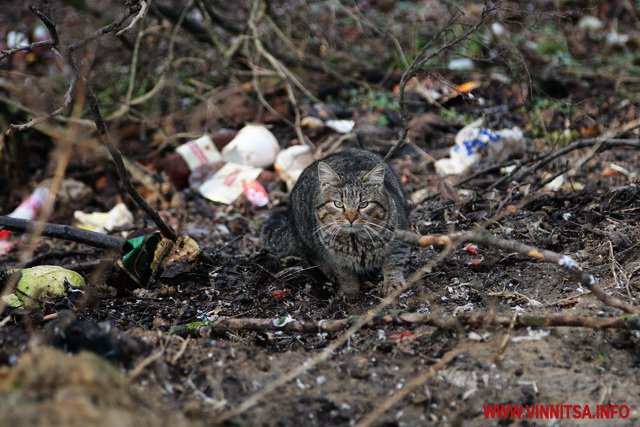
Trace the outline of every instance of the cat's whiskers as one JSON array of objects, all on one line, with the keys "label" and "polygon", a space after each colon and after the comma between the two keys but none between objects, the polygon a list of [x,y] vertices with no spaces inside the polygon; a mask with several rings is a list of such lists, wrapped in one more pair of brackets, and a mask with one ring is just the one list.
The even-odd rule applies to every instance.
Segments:
[{"label": "cat's whiskers", "polygon": [[373,226],[383,230],[392,231],[390,228],[375,223],[371,221],[365,220],[363,220],[366,225]]},{"label": "cat's whiskers", "polygon": [[377,234],[373,229],[369,227],[365,224],[362,224],[362,228],[365,232],[371,241],[373,247],[374,245],[375,247],[375,242],[371,233],[373,232],[374,235]]},{"label": "cat's whiskers", "polygon": [[330,239],[335,239],[335,238],[341,230],[342,226],[342,225],[336,222],[334,225],[336,226],[330,230],[329,233],[330,233],[329,236]]},{"label": "cat's whiskers", "polygon": [[326,224],[321,224],[323,225],[318,226],[314,232],[314,234],[317,234],[323,231],[327,231],[325,229],[329,228],[336,225],[335,220],[334,222],[330,222]]},{"label": "cat's whiskers", "polygon": [[381,236],[379,232],[378,232],[374,229],[368,224],[363,224],[363,228],[366,229],[370,230],[373,234],[375,236],[379,239],[383,246],[386,245],[387,241]]},{"label": "cat's whiskers", "polygon": [[[385,231],[391,232],[393,234],[392,230],[387,227],[382,226],[378,224],[374,223],[370,221],[364,221],[366,222],[362,225],[371,229],[371,230],[381,241],[384,244],[388,243],[388,240],[384,238],[381,234]],[[379,229],[377,230],[372,227],[376,227]]]}]

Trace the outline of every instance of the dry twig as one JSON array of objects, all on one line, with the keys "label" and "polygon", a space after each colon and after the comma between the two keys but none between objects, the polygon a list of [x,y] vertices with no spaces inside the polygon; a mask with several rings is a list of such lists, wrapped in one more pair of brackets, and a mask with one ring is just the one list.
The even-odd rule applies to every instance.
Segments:
[{"label": "dry twig", "polygon": [[0,216],[0,229],[4,229],[16,232],[30,232],[36,228],[42,229],[40,235],[50,237],[63,239],[89,245],[94,247],[120,249],[125,239],[118,237],[94,232],[67,225],[44,223],[41,224],[35,221],[31,221],[4,216]]},{"label": "dry twig", "polygon": [[[85,95],[87,99],[102,143],[106,146],[112,157],[119,177],[127,192],[141,209],[146,212],[158,227],[163,236],[173,241],[177,238],[176,234],[162,219],[159,215],[138,192],[132,183],[124,165],[122,156],[110,135],[101,114],[97,98],[92,89],[87,78]],[[11,125],[9,130],[25,130],[44,120],[56,115],[61,114],[68,109],[75,94],[80,76],[80,71],[74,57],[75,52],[103,35],[113,32],[119,29],[128,18],[139,13],[142,7],[139,2],[129,2],[126,10],[119,15],[113,22],[95,31],[88,36],[65,47],[63,56],[70,70],[70,83],[62,106],[46,116],[34,119],[23,125]],[[58,34],[55,22],[49,14],[48,2],[44,1],[42,8],[31,8],[34,13],[43,20],[51,34]]]},{"label": "dry twig", "polygon": [[[538,328],[557,327],[581,327],[595,329],[617,329],[640,330],[640,316],[636,315],[604,318],[592,317],[578,317],[565,314],[542,315],[528,314],[517,314],[506,316],[485,312],[471,313],[463,313],[457,316],[447,316],[439,317],[431,314],[407,312],[398,314],[387,314],[374,317],[364,324],[363,328],[375,329],[384,326],[394,325],[399,326],[413,327],[427,325],[449,330],[456,330],[466,327],[487,327],[498,326],[510,328],[534,327]],[[170,332],[180,336],[200,336],[204,333],[209,333],[214,335],[229,332],[262,332],[279,331],[297,333],[313,333],[326,332],[337,333],[345,330],[358,321],[360,317],[354,316],[349,318],[312,321],[298,321],[294,320],[282,325],[279,319],[247,318],[224,318],[173,327]]]},{"label": "dry twig", "polygon": [[[450,34],[461,15],[460,11],[455,12],[442,29],[438,31],[432,39],[417,53],[415,58],[404,72],[401,78],[399,85],[398,101],[400,110],[400,114],[403,126],[403,131],[401,136],[395,144],[390,149],[385,157],[386,161],[396,150],[405,143],[409,129],[408,125],[409,119],[409,115],[406,104],[405,95],[406,86],[410,79],[416,76],[430,60],[439,55],[446,50],[465,40],[474,33],[482,26],[489,15],[495,10],[495,6],[489,7],[485,5],[479,19],[475,24],[460,35],[450,40],[445,39]],[[430,50],[440,41],[444,42],[434,51],[429,54]]]},{"label": "dry twig", "polygon": [[515,252],[534,259],[549,263],[557,264],[568,272],[581,285],[588,289],[599,299],[607,305],[624,311],[628,313],[636,313],[640,310],[633,305],[607,294],[601,287],[596,284],[596,279],[590,274],[584,271],[575,260],[570,257],[547,250],[541,249],[512,240],[501,239],[487,232],[481,231],[472,231],[452,233],[447,235],[420,235],[409,231],[399,230],[396,234],[396,238],[403,241],[421,246],[440,245],[448,247],[465,242],[471,242]]}]

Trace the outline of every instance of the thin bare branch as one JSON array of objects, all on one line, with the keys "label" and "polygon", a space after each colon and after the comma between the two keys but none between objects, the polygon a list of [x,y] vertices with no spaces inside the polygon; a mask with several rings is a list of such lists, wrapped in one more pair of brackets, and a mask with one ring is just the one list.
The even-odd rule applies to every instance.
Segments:
[{"label": "thin bare branch", "polygon": [[584,271],[576,261],[569,256],[538,248],[513,240],[502,239],[484,231],[472,231],[452,233],[447,235],[420,235],[411,231],[399,230],[395,234],[397,239],[420,246],[441,245],[448,247],[465,242],[470,242],[514,252],[541,261],[558,265],[569,273],[581,285],[588,289],[599,299],[607,305],[629,313],[638,313],[640,309],[626,302],[607,294],[601,287],[597,285],[596,280],[592,275]]},{"label": "thin bare branch", "polygon": [[489,7],[485,6],[478,21],[461,35],[451,40],[446,40],[434,51],[430,54],[426,55],[433,47],[437,43],[441,42],[446,36],[450,34],[461,15],[461,11],[456,11],[448,21],[418,53],[407,69],[404,72],[400,80],[398,98],[401,118],[403,125],[403,131],[401,136],[388,152],[384,159],[387,160],[401,145],[405,144],[409,128],[408,125],[409,120],[405,97],[406,85],[411,78],[417,75],[424,66],[432,59],[448,49],[467,39],[481,27],[489,16],[496,8],[496,6]]}]

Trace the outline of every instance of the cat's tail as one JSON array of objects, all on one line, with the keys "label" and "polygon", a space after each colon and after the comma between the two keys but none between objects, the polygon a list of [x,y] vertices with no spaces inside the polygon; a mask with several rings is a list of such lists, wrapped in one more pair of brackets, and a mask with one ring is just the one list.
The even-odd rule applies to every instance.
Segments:
[{"label": "cat's tail", "polygon": [[285,208],[274,210],[271,215],[264,223],[261,230],[261,238],[263,245],[266,250],[282,257],[291,256],[300,256],[300,248],[298,243],[298,239],[290,221],[288,212]]}]

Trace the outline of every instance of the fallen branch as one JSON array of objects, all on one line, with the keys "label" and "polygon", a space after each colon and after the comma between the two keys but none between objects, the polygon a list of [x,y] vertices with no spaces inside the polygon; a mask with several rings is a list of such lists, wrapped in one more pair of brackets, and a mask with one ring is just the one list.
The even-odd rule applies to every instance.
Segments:
[{"label": "fallen branch", "polygon": [[[394,325],[411,327],[420,326],[434,326],[442,329],[455,330],[468,326],[473,327],[489,327],[496,326],[509,327],[513,324],[513,328],[534,327],[538,328],[555,327],[580,327],[596,329],[617,329],[640,330],[640,318],[638,314],[604,318],[594,317],[577,317],[564,314],[543,315],[523,314],[514,315],[502,316],[487,312],[471,313],[464,313],[457,316],[436,317],[432,314],[408,312],[394,315],[388,314],[375,317],[364,324],[363,327],[373,329],[389,325]],[[281,331],[286,332],[307,333],[330,332],[334,333],[344,331],[360,319],[360,315],[347,318],[331,320],[309,321],[298,321],[294,320],[286,322],[281,318],[272,319],[254,318],[222,318],[210,321],[193,322],[189,324],[176,326],[171,329],[170,333],[184,337],[192,335],[199,336],[204,332],[215,335],[227,332],[245,332],[249,331],[262,332]]]},{"label": "fallen branch", "polygon": [[[483,194],[504,183],[513,181],[520,182],[525,178],[548,164],[557,158],[579,149],[596,146],[593,155],[610,148],[615,148],[640,149],[640,140],[636,139],[619,139],[613,138],[607,139],[599,138],[589,139],[576,141],[564,147],[553,150],[535,158],[519,163],[523,164],[535,161],[536,163],[528,167],[523,169],[519,167],[509,174],[504,176],[479,193]],[[468,181],[465,180],[460,183]]]},{"label": "fallen branch", "polygon": [[440,245],[451,248],[455,243],[470,242],[492,247],[496,247],[516,253],[541,261],[558,265],[570,273],[573,278],[583,286],[588,289],[605,304],[629,313],[638,313],[640,309],[629,303],[607,294],[601,287],[596,284],[596,279],[590,274],[584,271],[575,260],[568,256],[547,250],[541,249],[512,240],[501,239],[487,232],[481,231],[472,231],[452,233],[447,235],[422,235],[404,230],[397,230],[396,239],[423,247],[434,245]]},{"label": "fallen branch", "polygon": [[49,237],[63,239],[89,245],[95,247],[107,249],[120,249],[124,243],[125,239],[118,237],[94,232],[67,225],[47,223],[40,223],[40,222],[14,218],[6,216],[0,216],[0,229],[3,229],[15,232],[31,232],[37,225],[43,225],[43,227],[41,235]]},{"label": "fallen branch", "polygon": [[357,332],[389,306],[404,292],[419,281],[429,269],[442,262],[450,252],[450,248],[446,248],[442,252],[432,259],[424,266],[412,274],[403,285],[397,288],[364,314],[356,319],[352,325],[342,334],[334,340],[319,353],[305,360],[305,362],[287,371],[268,383],[261,389],[253,393],[235,407],[225,410],[213,420],[213,424],[220,424],[245,412],[256,405],[263,399],[275,390],[321,363],[327,360]]},{"label": "fallen branch", "polygon": [[[88,102],[101,141],[107,148],[114,162],[119,177],[126,191],[141,209],[149,216],[159,229],[163,236],[175,242],[178,236],[171,227],[165,223],[156,210],[151,207],[135,188],[126,170],[122,156],[111,136],[101,114],[98,100],[87,78],[85,96]],[[48,118],[61,114],[68,109],[80,76],[80,72],[74,57],[74,53],[103,35],[116,31],[132,16],[136,15],[136,20],[141,16],[140,11],[146,3],[138,1],[127,3],[127,9],[123,12],[111,23],[102,27],[83,39],[69,44],[64,51],[63,56],[70,69],[70,82],[63,105],[52,113],[36,118],[25,124],[19,125],[11,125],[8,131],[25,130]],[[51,33],[55,35],[55,39],[57,42],[58,34],[55,23],[49,13],[48,2],[44,1],[41,8],[30,7],[31,11],[43,21]]]}]

